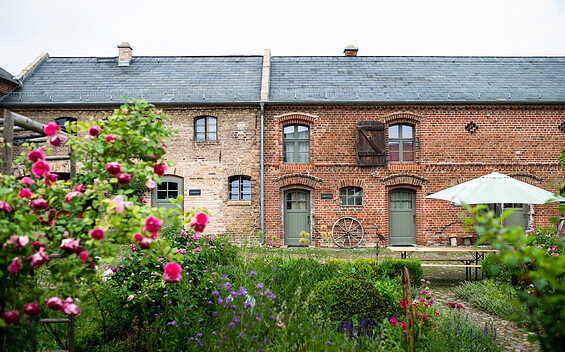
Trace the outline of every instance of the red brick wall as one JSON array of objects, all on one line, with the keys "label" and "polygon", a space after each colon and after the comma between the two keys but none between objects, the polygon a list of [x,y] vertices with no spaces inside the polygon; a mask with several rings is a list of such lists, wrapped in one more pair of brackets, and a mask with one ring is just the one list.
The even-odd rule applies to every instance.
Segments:
[{"label": "red brick wall", "polygon": [[[562,176],[563,171],[558,164],[558,156],[565,143],[565,134],[557,128],[565,119],[565,106],[503,105],[437,105],[425,106],[267,106],[265,114],[265,164],[266,168],[265,187],[266,232],[270,235],[279,233],[283,228],[281,193],[289,188],[303,188],[311,190],[313,244],[319,243],[319,227],[325,223],[329,228],[340,216],[351,216],[359,220],[365,229],[365,240],[362,246],[374,246],[377,231],[388,239],[388,191],[398,188],[408,188],[416,191],[416,232],[417,244],[447,244],[449,233],[461,233],[458,215],[463,209],[445,201],[424,199],[425,195],[494,171],[515,176],[521,180],[552,191],[557,191],[557,184],[550,184],[554,179]],[[401,122],[415,125],[416,162],[412,164],[395,164],[379,167],[356,167],[355,123],[366,120],[380,121],[390,124]],[[293,123],[311,125],[310,165],[282,165],[282,126]],[[339,207],[339,186],[363,184],[363,207]],[[548,224],[548,216],[557,214],[555,204],[548,207],[535,206],[534,216],[535,224]],[[479,127],[472,135],[464,127],[472,121]],[[320,193],[333,193],[333,200],[321,200]]]},{"label": "red brick wall", "polygon": [[8,93],[18,85],[0,78],[0,96],[2,96]]}]

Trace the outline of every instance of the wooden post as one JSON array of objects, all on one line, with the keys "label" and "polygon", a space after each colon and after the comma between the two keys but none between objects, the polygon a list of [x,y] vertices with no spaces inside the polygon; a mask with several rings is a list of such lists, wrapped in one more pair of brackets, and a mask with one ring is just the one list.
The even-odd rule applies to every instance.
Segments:
[{"label": "wooden post", "polygon": [[406,330],[405,335],[407,346],[407,352],[416,352],[415,351],[414,316],[412,302],[412,294],[411,289],[410,278],[408,269],[405,266],[403,269],[403,294],[404,306],[405,326]]},{"label": "wooden post", "polygon": [[5,175],[12,175],[13,153],[13,142],[14,122],[14,118],[12,114],[8,109],[4,109],[4,118],[3,139],[5,144],[3,149],[2,162],[3,162],[2,173]]}]

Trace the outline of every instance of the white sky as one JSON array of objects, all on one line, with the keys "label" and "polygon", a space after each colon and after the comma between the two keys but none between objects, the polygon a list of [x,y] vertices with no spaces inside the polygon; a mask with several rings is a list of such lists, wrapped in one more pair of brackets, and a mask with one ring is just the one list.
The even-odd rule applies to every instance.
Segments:
[{"label": "white sky", "polygon": [[41,52],[47,52],[53,57],[76,56],[117,56],[117,45],[124,41],[131,43],[134,56],[246,55],[262,55],[263,49],[270,48],[274,56],[291,55],[343,55],[344,46],[351,44],[359,47],[359,56],[415,55],[538,56],[565,56],[565,0],[322,0],[136,0],[0,0],[2,30],[0,36],[0,66],[15,76]]}]

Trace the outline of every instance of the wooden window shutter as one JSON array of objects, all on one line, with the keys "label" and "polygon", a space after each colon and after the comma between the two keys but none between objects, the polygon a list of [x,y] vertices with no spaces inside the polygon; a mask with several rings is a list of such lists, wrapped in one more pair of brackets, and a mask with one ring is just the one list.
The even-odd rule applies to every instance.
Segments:
[{"label": "wooden window shutter", "polygon": [[356,123],[356,143],[357,165],[360,166],[382,166],[386,164],[385,123],[374,121],[364,121]]}]

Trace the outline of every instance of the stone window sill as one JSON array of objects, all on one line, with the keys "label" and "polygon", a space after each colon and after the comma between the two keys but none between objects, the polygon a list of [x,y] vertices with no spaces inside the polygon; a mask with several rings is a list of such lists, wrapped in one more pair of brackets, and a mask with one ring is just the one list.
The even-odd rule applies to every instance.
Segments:
[{"label": "stone window sill", "polygon": [[249,200],[245,201],[241,201],[229,200],[228,202],[228,206],[251,206],[251,201]]}]

